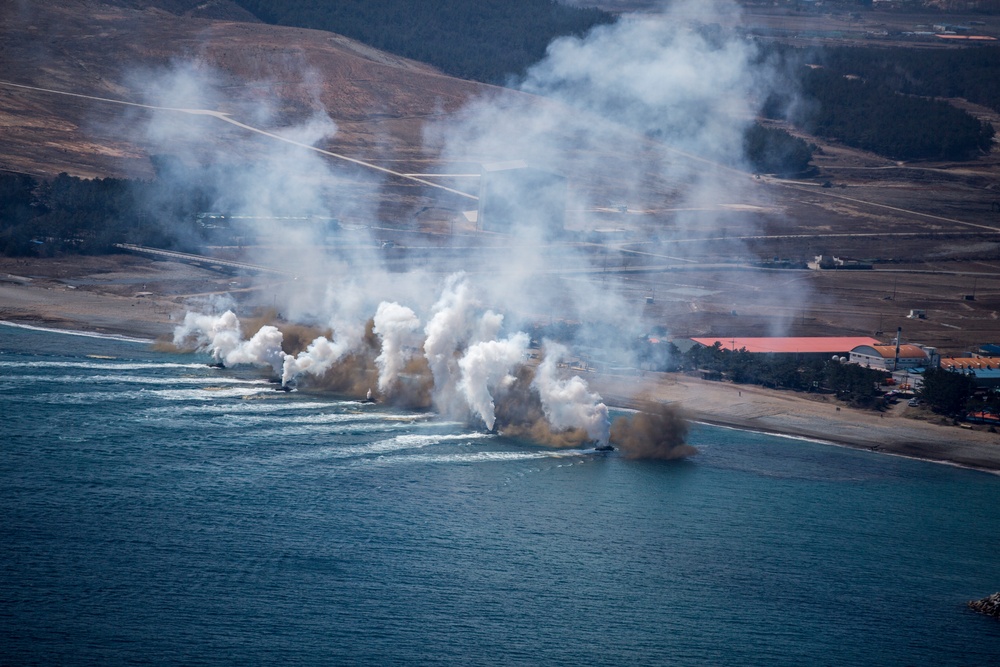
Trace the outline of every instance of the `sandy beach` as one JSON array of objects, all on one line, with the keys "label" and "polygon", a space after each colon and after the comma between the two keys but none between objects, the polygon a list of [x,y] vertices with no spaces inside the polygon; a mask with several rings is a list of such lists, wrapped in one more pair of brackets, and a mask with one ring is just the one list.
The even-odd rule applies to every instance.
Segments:
[{"label": "sandy beach", "polygon": [[[636,398],[678,404],[690,419],[711,424],[807,438],[888,454],[906,456],[1000,473],[1000,436],[981,426],[961,428],[942,417],[901,402],[883,413],[849,408],[827,395],[772,390],[754,386],[702,380],[682,374],[638,372],[628,375],[583,373],[583,377],[601,394],[608,406],[627,407],[635,405]],[[232,278],[203,269],[170,262],[156,262],[138,258],[117,256],[63,260],[21,260],[0,257],[0,320],[55,328],[156,339],[170,335],[191,300],[225,290]]]},{"label": "sandy beach", "polygon": [[982,427],[967,429],[952,425],[952,421],[920,408],[912,408],[902,401],[883,413],[850,408],[828,395],[774,390],[756,386],[704,380],[679,374],[647,373],[634,376],[586,377],[592,386],[600,392],[608,404],[627,407],[634,402],[627,397],[635,391],[652,400],[672,403],[681,406],[690,419],[717,425],[806,438],[882,453],[911,457],[991,471],[1000,471],[1000,436]]}]

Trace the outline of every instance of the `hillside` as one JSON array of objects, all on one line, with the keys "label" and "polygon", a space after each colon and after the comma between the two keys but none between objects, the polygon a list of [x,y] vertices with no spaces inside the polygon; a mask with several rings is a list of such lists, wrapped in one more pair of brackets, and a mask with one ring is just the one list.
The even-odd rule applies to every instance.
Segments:
[{"label": "hillside", "polygon": [[[821,138],[795,133],[816,145],[817,176],[799,180],[760,177],[707,160],[713,147],[724,154],[733,144],[684,147],[690,132],[713,139],[732,127],[723,103],[744,100],[748,72],[730,70],[731,52],[704,46],[692,55],[692,31],[671,51],[655,41],[627,40],[648,26],[625,21],[614,44],[593,40],[594,59],[581,59],[581,44],[563,43],[563,58],[550,61],[535,74],[536,90],[548,99],[452,78],[427,65],[384,53],[336,34],[243,21],[230,4],[157,3],[68,0],[61,3],[23,2],[0,13],[0,81],[76,94],[71,96],[0,83],[0,169],[37,175],[152,177],[165,156],[183,160],[195,176],[217,166],[215,210],[232,210],[233,194],[275,215],[318,210],[375,236],[371,248],[391,239],[416,263],[427,262],[454,232],[461,247],[439,256],[450,267],[467,254],[466,244],[505,243],[499,236],[476,234],[464,214],[476,206],[468,199],[382,172],[449,173],[451,187],[475,193],[480,162],[541,158],[567,178],[573,201],[567,208],[567,227],[580,232],[599,269],[626,273],[624,287],[646,321],[701,335],[868,334],[906,324],[908,337],[957,351],[994,338],[1000,305],[997,150],[968,162],[901,163]],[[774,269],[810,260],[818,254],[872,261],[877,271],[787,272]],[[582,62],[603,75],[604,89],[562,87]],[[714,62],[716,77],[662,79],[687,58],[692,68]],[[368,164],[366,168],[276,141],[296,130],[301,142]],[[956,101],[977,117],[1000,126],[996,111]],[[514,246],[481,255],[499,262],[525,252]],[[169,193],[159,214],[169,218],[181,192]],[[927,320],[905,319],[912,308],[926,309]],[[544,268],[566,264],[556,248]],[[321,132],[304,133],[312,123],[325,124]],[[465,269],[491,271],[486,262]],[[561,93],[582,92],[576,101]]]},{"label": "hillside", "polygon": [[[177,15],[146,2],[93,3],[87,0],[68,0],[58,3],[21,3],[0,13],[0,81],[139,103],[171,96],[159,88],[168,79],[179,88],[180,100],[186,95],[211,108],[238,114],[250,121],[262,105],[269,107],[268,125],[281,127],[325,110],[338,126],[334,149],[371,151],[375,143],[382,154],[413,155],[420,145],[423,119],[454,110],[484,89],[481,85],[445,76],[430,66],[385,53],[332,33],[208,17],[248,18],[237,6],[226,3],[202,3],[201,11],[185,10],[186,2],[154,3],[177,10]],[[53,95],[0,85],[0,169],[51,176],[63,171],[80,176],[151,176],[153,170],[144,146],[129,130],[142,122],[144,112],[94,100]],[[211,78],[215,94],[184,90],[181,63],[197,61],[200,74]],[[221,143],[233,137],[233,129],[220,128],[217,138]]]},{"label": "hillside", "polygon": [[378,48],[430,63],[455,76],[493,83],[502,83],[510,77],[522,74],[526,68],[543,58],[550,42],[560,35],[582,35],[594,26],[611,22],[612,14],[588,7],[574,7],[556,0],[437,0],[432,3],[407,0],[341,0],[334,2],[319,0],[233,0],[239,5],[268,23],[327,30],[352,37]]}]

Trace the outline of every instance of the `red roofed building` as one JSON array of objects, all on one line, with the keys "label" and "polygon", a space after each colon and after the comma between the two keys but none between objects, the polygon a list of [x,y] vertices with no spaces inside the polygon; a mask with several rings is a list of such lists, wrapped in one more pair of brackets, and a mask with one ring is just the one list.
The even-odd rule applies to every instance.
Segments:
[{"label": "red roofed building", "polygon": [[856,347],[866,345],[881,345],[878,340],[868,337],[731,337],[727,338],[692,338],[694,342],[710,348],[717,343],[724,349],[734,351],[744,350],[751,353],[775,354],[812,355],[827,357],[834,355],[846,356]]}]

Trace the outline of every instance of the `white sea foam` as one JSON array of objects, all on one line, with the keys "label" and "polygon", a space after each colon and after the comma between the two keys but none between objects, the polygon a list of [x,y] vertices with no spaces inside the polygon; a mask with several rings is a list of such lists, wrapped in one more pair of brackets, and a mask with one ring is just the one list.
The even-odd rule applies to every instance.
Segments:
[{"label": "white sea foam", "polygon": [[143,401],[151,399],[159,399],[169,401],[207,401],[273,394],[271,389],[248,387],[226,387],[214,388],[202,387],[183,389],[146,389],[119,391],[100,391],[51,394],[32,397],[31,402],[81,404],[85,403]]},{"label": "white sea foam", "polygon": [[361,444],[345,444],[315,448],[282,455],[274,458],[278,462],[286,462],[307,460],[358,458],[391,454],[398,452],[424,448],[433,445],[459,441],[471,442],[487,436],[482,434],[418,434],[408,433],[373,442]]},{"label": "white sea foam", "polygon": [[203,386],[207,384],[218,385],[233,385],[262,386],[271,384],[264,380],[258,380],[227,377],[199,377],[195,376],[165,377],[127,375],[63,375],[59,376],[22,376],[18,381],[40,383],[60,383],[95,384],[110,383],[132,385],[196,385]]},{"label": "white sea foam", "polygon": [[347,405],[355,406],[354,402],[336,402],[326,403],[322,402],[285,400],[286,394],[275,392],[271,396],[272,400],[265,400],[238,402],[219,404],[204,404],[184,406],[158,406],[146,408],[143,412],[147,415],[154,416],[162,413],[167,414],[201,415],[252,414],[258,415],[263,419],[267,419],[271,416],[293,412],[303,412],[335,409]]},{"label": "white sea foam", "polygon": [[510,451],[494,451],[462,452],[442,454],[414,454],[395,457],[390,460],[383,460],[373,461],[377,463],[410,464],[468,464],[494,462],[524,461],[567,458],[579,458],[593,453],[593,451],[575,450]]},{"label": "white sea foam", "polygon": [[0,361],[0,368],[63,368],[68,369],[72,368],[98,370],[116,370],[121,371],[132,370],[191,369],[202,369],[208,371],[212,370],[206,364],[194,363],[157,363],[135,362],[124,362],[109,360],[104,362],[72,362],[50,361]]},{"label": "white sea foam", "polygon": [[139,338],[115,334],[106,334],[91,332],[50,328],[11,322],[9,321],[0,320],[0,326],[5,326],[35,331],[68,335],[124,342],[146,344],[151,344],[155,342],[153,339]]}]

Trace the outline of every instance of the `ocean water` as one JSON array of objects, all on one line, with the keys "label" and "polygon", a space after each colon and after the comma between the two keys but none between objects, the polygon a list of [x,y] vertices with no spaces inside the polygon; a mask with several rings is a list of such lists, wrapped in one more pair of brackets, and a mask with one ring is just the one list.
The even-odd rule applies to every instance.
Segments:
[{"label": "ocean water", "polygon": [[0,326],[0,664],[620,665],[993,665],[1000,654],[1000,622],[967,611],[965,602],[1000,590],[1000,476],[787,438],[701,426],[690,435],[701,454],[683,462],[643,462],[583,450],[557,451],[475,431],[429,414],[403,412],[304,392],[278,393],[255,371],[213,371],[200,357],[163,354],[138,344]]}]

